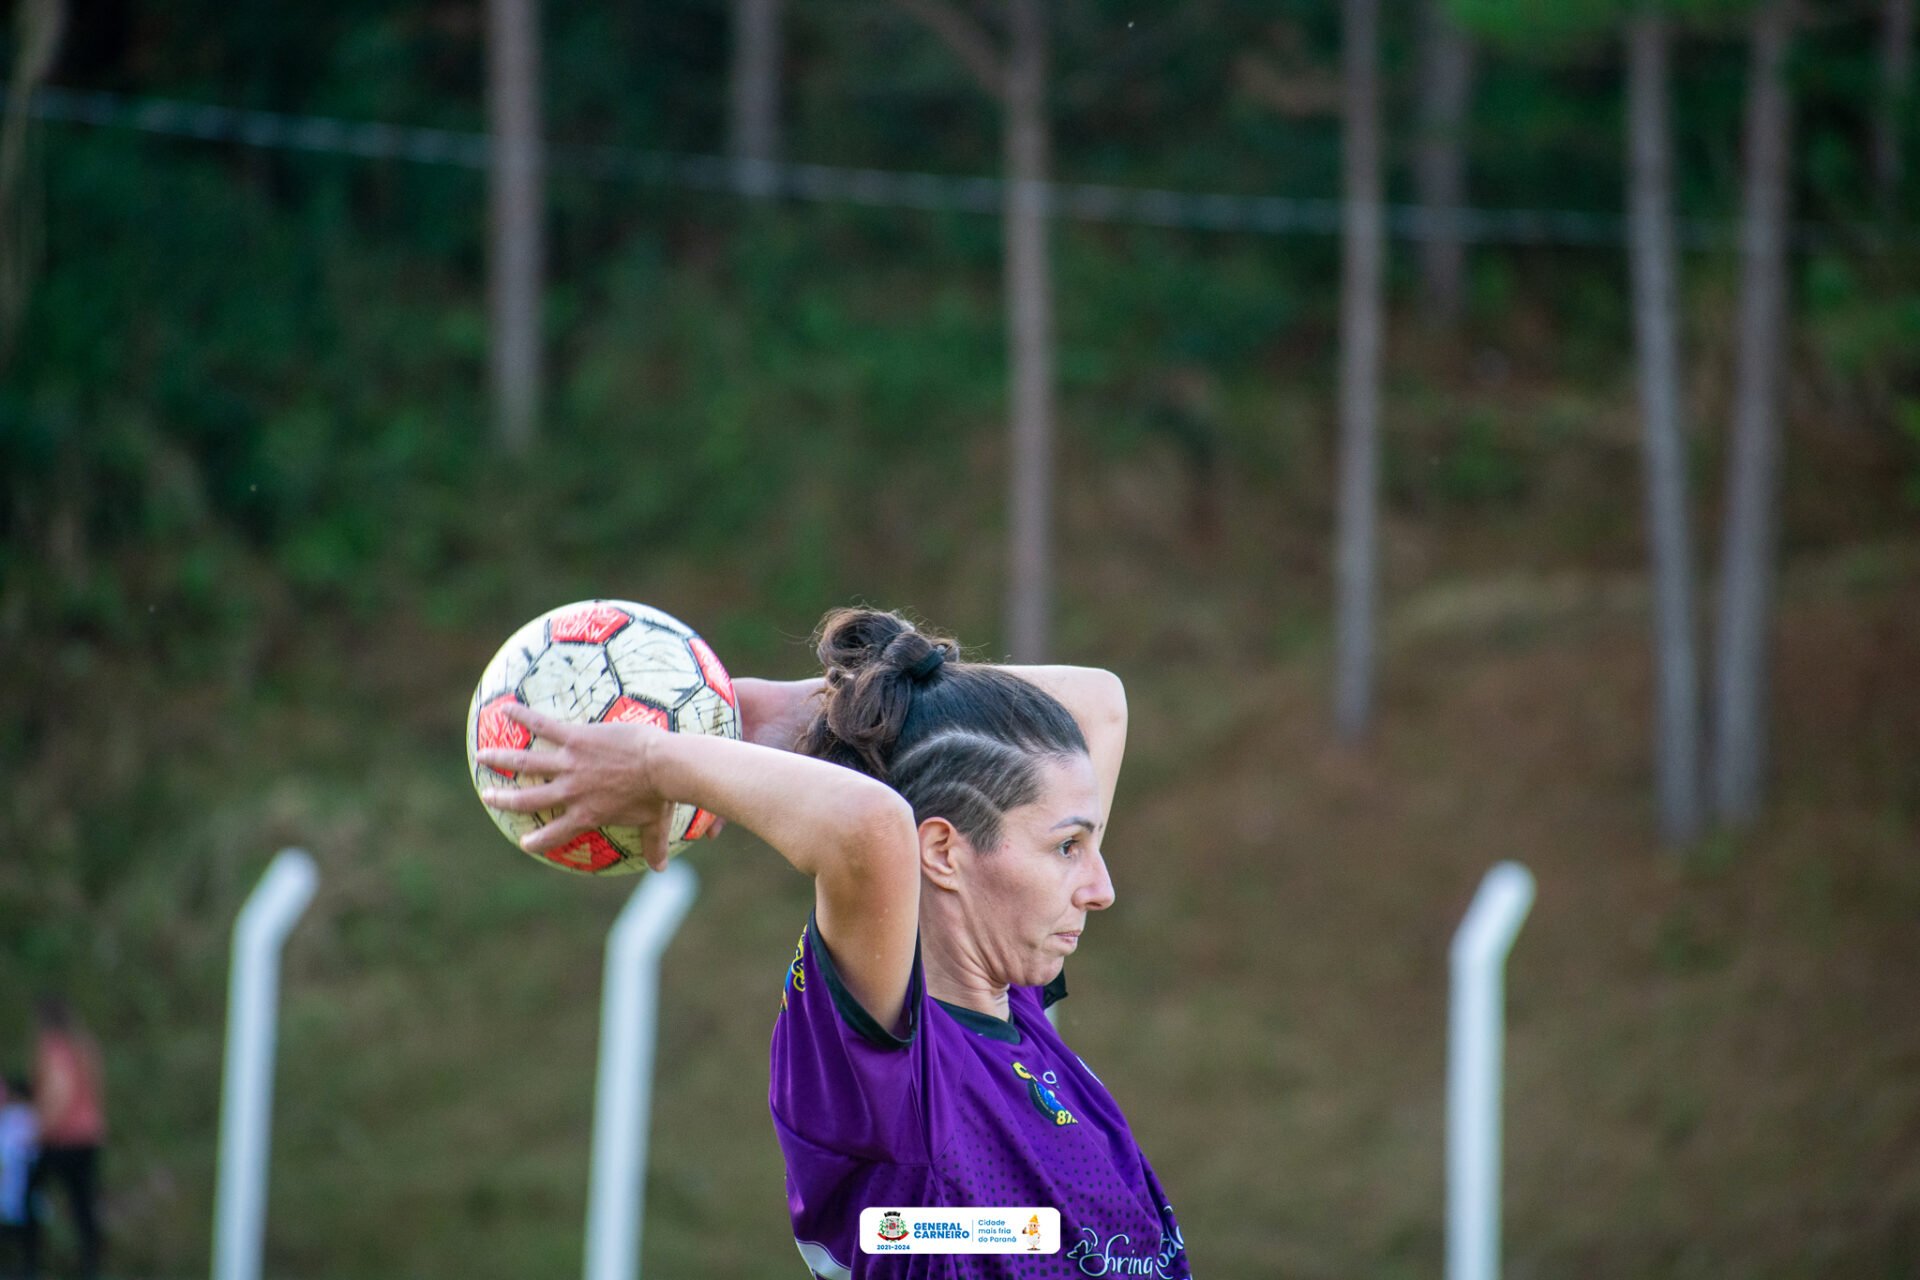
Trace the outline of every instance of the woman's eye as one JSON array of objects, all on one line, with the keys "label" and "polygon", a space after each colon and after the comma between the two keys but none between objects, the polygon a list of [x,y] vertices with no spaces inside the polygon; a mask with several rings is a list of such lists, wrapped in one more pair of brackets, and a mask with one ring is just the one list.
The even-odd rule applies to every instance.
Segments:
[{"label": "woman's eye", "polygon": [[1077,840],[1068,840],[1061,843],[1057,848],[1057,852],[1064,856],[1071,857],[1077,846]]}]

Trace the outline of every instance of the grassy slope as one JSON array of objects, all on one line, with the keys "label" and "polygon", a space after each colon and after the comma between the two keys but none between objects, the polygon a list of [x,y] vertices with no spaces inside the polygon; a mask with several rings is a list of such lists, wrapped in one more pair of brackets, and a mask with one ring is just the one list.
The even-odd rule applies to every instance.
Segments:
[{"label": "grassy slope", "polygon": [[[1109,851],[1121,897],[1077,958],[1062,1027],[1125,1104],[1180,1210],[1197,1268],[1222,1276],[1434,1274],[1440,1255],[1444,954],[1449,933],[1486,866],[1516,856],[1539,874],[1542,896],[1513,957],[1508,1190],[1510,1274],[1617,1276],[1892,1274],[1920,1224],[1920,1036],[1911,1021],[1920,818],[1920,545],[1898,532],[1886,451],[1802,425],[1796,446],[1777,684],[1776,803],[1761,836],[1709,844],[1684,868],[1649,838],[1643,592],[1632,569],[1634,463],[1626,394],[1599,399],[1517,375],[1489,391],[1441,379],[1392,392],[1387,648],[1379,734],[1364,751],[1328,743],[1319,628],[1325,411],[1315,391],[1213,389],[1226,420],[1281,423],[1292,457],[1199,478],[1168,442],[1067,459],[1063,648],[1127,676],[1136,726]],[[487,606],[299,616],[228,682],[153,690],[141,656],[66,646],[40,672],[86,713],[45,728],[15,786],[16,820],[49,843],[110,840],[119,864],[25,923],[22,954],[65,957],[108,1036],[117,1136],[109,1170],[118,1259],[143,1274],[184,1275],[205,1265],[227,921],[270,849],[299,841],[321,860],[324,888],[289,949],[268,1263],[273,1274],[321,1278],[520,1277],[578,1266],[601,941],[628,888],[546,873],[502,845],[466,788],[457,741],[470,681],[505,630],[588,570],[527,557]],[[699,855],[703,894],[669,956],[645,1258],[653,1275],[791,1276],[795,1269],[763,1094],[766,1038],[807,886],[742,832]],[[859,560],[825,569],[814,590],[906,602],[976,638],[994,612],[995,559],[956,552],[997,471],[992,449],[968,448],[959,482],[910,471],[861,517]],[[715,630],[739,667],[795,675],[814,608],[757,597],[745,550],[635,563],[588,587],[658,601]],[[147,778],[158,800],[103,826],[87,794],[138,796]],[[1480,411],[1530,428],[1476,441],[1456,426]],[[138,709],[115,714],[100,689],[139,689]],[[794,506],[811,532],[830,494]]]},{"label": "grassy slope", "polygon": [[[1196,1265],[1219,1276],[1432,1274],[1440,1246],[1444,957],[1447,935],[1486,865],[1517,856],[1540,876],[1540,903],[1517,948],[1511,985],[1509,1233],[1513,1275],[1873,1274],[1910,1250],[1920,1187],[1908,1154],[1920,1116],[1920,1038],[1910,1018],[1920,874],[1913,860],[1920,646],[1920,546],[1881,552],[1857,578],[1815,565],[1792,577],[1782,625],[1779,802],[1767,832],[1682,871],[1647,838],[1642,627],[1634,612],[1552,603],[1394,648],[1379,740],[1365,753],[1328,745],[1315,660],[1264,661],[1236,675],[1143,663],[1133,676],[1136,760],[1109,845],[1121,901],[1091,932],[1062,1027],[1120,1097],[1181,1207]],[[454,734],[467,670],[451,651],[435,692],[445,733],[374,752],[361,779],[266,781],[211,824],[230,828],[235,877],[284,834],[315,849],[326,886],[290,950],[270,1256],[275,1273],[308,1276],[516,1276],[574,1267],[583,1202],[600,939],[626,889],[551,876],[497,843],[461,783]],[[791,1275],[776,1149],[764,1117],[764,1046],[783,967],[806,909],[805,885],[761,846],[737,833],[700,857],[704,894],[669,956],[646,1259],[656,1275]],[[117,1047],[123,1136],[113,1164],[124,1256],[177,1272],[195,1269],[206,1219],[217,1022],[214,990],[200,991],[191,1029]],[[306,732],[330,732],[310,707]]]}]

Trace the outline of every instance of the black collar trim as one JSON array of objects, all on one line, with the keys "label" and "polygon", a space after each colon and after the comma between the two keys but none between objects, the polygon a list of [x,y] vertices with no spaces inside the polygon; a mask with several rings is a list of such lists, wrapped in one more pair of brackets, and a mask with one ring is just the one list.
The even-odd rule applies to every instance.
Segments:
[{"label": "black collar trim", "polygon": [[1069,995],[1063,969],[1042,990],[1042,1004],[1044,1010],[1049,1008]]},{"label": "black collar trim", "polygon": [[947,1002],[934,997],[934,1001],[959,1023],[970,1030],[993,1039],[1016,1045],[1025,1042],[1022,1033],[1011,1021],[1003,1020],[977,1010]]}]

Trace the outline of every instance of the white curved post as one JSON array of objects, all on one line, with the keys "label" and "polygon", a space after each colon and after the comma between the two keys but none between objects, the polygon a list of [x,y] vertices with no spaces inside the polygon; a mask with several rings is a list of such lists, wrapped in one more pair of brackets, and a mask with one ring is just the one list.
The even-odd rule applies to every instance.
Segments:
[{"label": "white curved post", "polygon": [[233,932],[214,1228],[212,1270],[213,1280],[258,1280],[261,1264],[276,1039],[280,953],[287,935],[309,904],[319,879],[312,859],[302,850],[289,848],[279,852],[238,914]]},{"label": "white curved post", "polygon": [[1446,1280],[1498,1280],[1500,1261],[1501,1094],[1504,1039],[1504,968],[1512,943],[1533,902],[1536,884],[1530,870],[1516,862],[1503,862],[1488,871],[1451,945],[1451,992],[1447,1110],[1448,1212],[1446,1258]]},{"label": "white curved post", "polygon": [[621,912],[607,939],[585,1250],[585,1280],[635,1280],[638,1269],[659,990],[659,959],[697,894],[697,877],[687,865],[675,860],[663,873],[648,874]]}]

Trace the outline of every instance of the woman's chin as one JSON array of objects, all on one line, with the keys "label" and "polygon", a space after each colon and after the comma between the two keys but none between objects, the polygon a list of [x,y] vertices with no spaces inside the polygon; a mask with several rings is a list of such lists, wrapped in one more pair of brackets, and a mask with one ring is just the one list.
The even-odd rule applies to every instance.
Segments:
[{"label": "woman's chin", "polygon": [[1063,972],[1065,955],[1055,954],[1037,957],[1029,970],[1025,980],[1019,985],[1043,987],[1054,981]]}]

